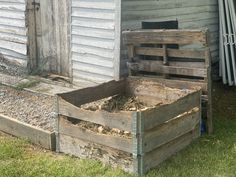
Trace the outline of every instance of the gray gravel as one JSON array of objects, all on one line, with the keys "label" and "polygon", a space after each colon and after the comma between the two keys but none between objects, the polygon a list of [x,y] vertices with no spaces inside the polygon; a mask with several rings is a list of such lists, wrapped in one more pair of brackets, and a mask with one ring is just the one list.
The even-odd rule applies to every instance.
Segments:
[{"label": "gray gravel", "polygon": [[0,55],[0,72],[6,74],[13,76],[22,76],[22,77],[26,75],[27,73],[27,69],[18,65],[11,63],[10,62],[6,60]]},{"label": "gray gravel", "polygon": [[29,92],[16,90],[6,86],[0,85],[0,114],[2,114],[18,120],[43,129],[51,131],[54,131],[55,126],[55,122],[56,116],[54,104],[54,97],[31,93]]}]

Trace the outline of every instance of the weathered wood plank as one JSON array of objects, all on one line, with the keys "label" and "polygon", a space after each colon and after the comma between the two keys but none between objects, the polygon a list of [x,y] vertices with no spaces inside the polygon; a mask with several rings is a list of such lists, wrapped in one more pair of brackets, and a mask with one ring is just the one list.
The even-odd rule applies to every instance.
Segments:
[{"label": "weathered wood plank", "polygon": [[174,79],[165,79],[152,76],[147,77],[143,78],[145,77],[131,76],[129,76],[128,80],[130,80],[130,82],[137,80],[137,81],[148,80],[159,83],[160,84],[165,85],[167,87],[180,89],[184,90],[186,89],[195,90],[200,88],[202,89],[203,93],[207,93],[207,83],[204,82],[199,80],[195,82],[193,81],[176,80]]},{"label": "weathered wood plank", "polygon": [[133,158],[132,154],[123,152],[118,150],[90,142],[86,141],[76,138],[62,134],[59,134],[60,140],[60,152],[64,152],[64,153],[77,156],[81,158],[89,158],[93,159],[98,160],[113,167],[118,167],[128,172],[133,172]]},{"label": "weathered wood plank", "polygon": [[[81,120],[87,121],[105,126],[108,126],[112,128],[117,128],[121,130],[130,131],[131,131],[131,118],[133,113],[131,112],[114,113],[110,113],[103,111],[94,111],[96,112],[81,109],[67,102],[61,98],[58,98],[59,114],[65,116],[72,117]],[[94,93],[96,92],[92,92],[90,93]]]},{"label": "weathered wood plank", "polygon": [[206,38],[207,31],[201,30],[137,30],[135,31],[124,31],[123,33],[124,39],[124,43],[127,45],[131,45],[131,44],[135,45],[140,44],[178,44],[182,45],[198,43],[203,45],[207,44],[207,36]]},{"label": "weathered wood plank", "polygon": [[149,152],[175,139],[189,132],[194,129],[195,126],[200,123],[200,112],[199,108],[195,109],[190,113],[186,113],[183,115],[170,121],[163,124],[149,131],[145,132],[143,139],[143,145],[144,153]]},{"label": "weathered wood plank", "polygon": [[203,78],[207,77],[207,69],[196,68],[186,67],[171,66],[167,66],[159,65],[159,63],[155,61],[151,60],[139,60],[138,62],[132,63],[128,63],[128,67],[129,66],[131,70],[137,71],[156,72],[156,73],[169,74],[185,76],[203,77]]},{"label": "weathered wood plank", "polygon": [[60,133],[70,136],[87,141],[98,144],[106,146],[130,153],[132,153],[132,146],[131,139],[124,138],[101,134],[95,133],[91,131],[84,129],[72,124],[72,123],[66,120],[65,119],[65,118],[60,117],[59,124],[59,129]]},{"label": "weathered wood plank", "polygon": [[191,143],[192,141],[200,136],[200,129],[198,125],[197,127],[188,133],[176,139],[171,142],[164,145],[149,153],[145,154],[143,158],[144,166],[144,172],[146,172],[150,169],[157,166],[162,162],[177,152],[183,149]]},{"label": "weathered wood plank", "polygon": [[29,13],[26,13],[26,20],[28,24],[28,48],[29,62],[28,66],[30,71],[32,72],[33,70],[37,68],[37,53],[36,46],[37,48],[36,35],[36,30],[35,26],[36,24],[35,19],[35,15],[33,2],[35,1],[31,0],[28,0],[27,3],[27,12]]},{"label": "weathered wood plank", "polygon": [[[204,59],[205,57],[205,51],[203,50],[199,50],[175,49],[167,49],[167,56],[171,57],[182,58],[200,59]],[[159,48],[143,47],[135,47],[135,54],[138,55],[158,56],[164,56],[163,49]]]},{"label": "weathered wood plank", "polygon": [[[174,60],[170,58],[168,61],[168,66],[177,67],[198,68],[203,69],[205,68],[205,64],[204,61],[195,61],[189,60],[183,59],[185,60],[179,59],[181,60],[176,59],[176,61],[174,58]],[[155,65],[161,65],[159,66],[163,65],[163,60],[161,59],[159,60],[154,60],[154,61],[152,60],[153,63],[155,63]],[[146,60],[143,61],[146,63]],[[141,60],[137,60],[135,61],[139,61]],[[149,62],[148,60],[147,62]]]},{"label": "weathered wood plank", "polygon": [[58,96],[70,102],[70,103],[78,106],[83,104],[95,101],[114,95],[123,93],[125,88],[125,80],[121,80],[119,81],[111,81],[107,83],[102,84],[98,86],[92,87],[87,88],[78,90],[72,92],[60,94],[58,94]]},{"label": "weathered wood plank", "polygon": [[205,59],[206,64],[209,68],[207,74],[207,78],[204,80],[207,82],[208,90],[207,101],[208,99],[207,106],[207,125],[208,133],[211,134],[213,133],[213,118],[212,101],[212,78],[211,73],[212,75],[211,70],[212,70],[211,66],[212,64],[211,57],[211,53],[209,48],[206,48],[205,52],[205,56],[206,60]]},{"label": "weathered wood plank", "polygon": [[196,107],[199,107],[200,103],[200,101],[201,91],[196,91],[170,104],[160,106],[160,107],[145,111],[141,113],[142,117],[144,120],[144,130],[148,130],[153,128],[165,122],[170,120],[175,117],[179,116],[179,115]]},{"label": "weathered wood plank", "polygon": [[33,143],[41,146],[47,149],[54,150],[55,150],[56,146],[55,133],[51,133],[51,132],[40,129],[36,127],[34,127],[28,124],[26,124],[16,120],[3,115],[0,115],[0,131],[22,138],[25,138],[29,140]]}]

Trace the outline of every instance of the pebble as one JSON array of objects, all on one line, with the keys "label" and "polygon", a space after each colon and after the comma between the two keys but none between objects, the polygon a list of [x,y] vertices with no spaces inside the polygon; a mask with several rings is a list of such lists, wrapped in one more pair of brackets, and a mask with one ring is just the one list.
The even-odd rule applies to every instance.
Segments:
[{"label": "pebble", "polygon": [[128,136],[128,135],[132,134],[130,132],[126,131],[124,131],[124,135]]},{"label": "pebble", "polygon": [[101,133],[105,132],[104,131],[104,130],[103,126],[99,126],[98,128],[98,132]]},{"label": "pebble", "polygon": [[121,133],[121,130],[114,128],[113,127],[112,131],[119,134]]}]

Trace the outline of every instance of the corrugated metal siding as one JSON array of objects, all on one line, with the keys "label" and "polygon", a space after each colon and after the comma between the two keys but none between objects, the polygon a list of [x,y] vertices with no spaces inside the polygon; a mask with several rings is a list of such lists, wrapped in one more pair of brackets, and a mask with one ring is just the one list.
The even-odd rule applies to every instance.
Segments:
[{"label": "corrugated metal siding", "polygon": [[210,29],[211,35],[211,49],[212,53],[213,61],[218,61],[218,30],[218,5],[216,0],[157,0],[159,1],[153,0],[122,0],[122,30],[129,29],[137,29],[141,28],[141,21],[156,21],[173,20],[178,19],[179,23],[179,28],[185,29],[202,28],[206,27]]},{"label": "corrugated metal siding", "polygon": [[115,42],[116,32],[115,28],[116,12],[116,5],[115,0],[72,0],[72,46],[72,65],[73,79],[74,83],[93,85],[99,83],[105,82],[114,79],[115,53]]},{"label": "corrugated metal siding", "polygon": [[25,19],[25,15],[26,5],[25,0],[0,0],[0,55],[3,55],[4,58],[17,62],[22,65],[26,66],[27,62],[27,33]]}]

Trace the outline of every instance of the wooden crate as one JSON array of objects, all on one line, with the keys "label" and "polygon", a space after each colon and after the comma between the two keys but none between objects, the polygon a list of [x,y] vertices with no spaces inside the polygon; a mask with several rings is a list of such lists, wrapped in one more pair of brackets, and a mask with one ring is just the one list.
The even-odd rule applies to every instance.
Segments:
[{"label": "wooden crate", "polygon": [[[127,46],[129,59],[128,66],[130,76],[140,76],[153,77],[157,78],[157,82],[162,82],[168,85],[183,89],[190,89],[201,85],[203,92],[202,93],[203,116],[206,120],[208,132],[210,135],[213,131],[212,116],[212,97],[211,60],[209,44],[209,33],[207,29],[205,30],[147,30],[125,31],[123,33],[124,42]],[[179,49],[171,49],[167,46],[171,44],[175,44],[179,45]],[[148,60],[146,56],[156,56],[157,60]],[[156,47],[143,47],[145,44],[150,44]]]},{"label": "wooden crate", "polygon": [[[59,119],[58,117],[57,145],[58,151],[84,158],[93,158],[116,167],[120,167],[126,171],[139,174],[144,174],[151,168],[155,167],[170,156],[184,148],[200,135],[201,99],[201,89],[197,88],[194,90],[187,90],[171,89],[160,83],[148,79],[128,78],[129,79],[118,81],[113,81],[94,87],[88,88],[58,95],[58,107]],[[111,96],[117,95],[121,94],[136,96],[144,102],[150,103],[154,105],[160,100],[168,100],[168,103],[157,106],[141,111],[130,111],[108,112],[102,110],[92,111],[82,109],[81,105],[102,99]],[[132,136],[128,137],[123,137],[99,133],[80,127],[73,123],[78,120],[80,120],[108,127],[130,132]]]}]

